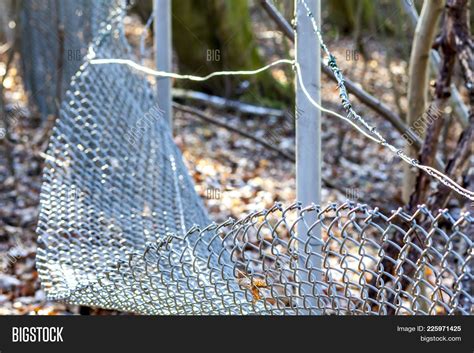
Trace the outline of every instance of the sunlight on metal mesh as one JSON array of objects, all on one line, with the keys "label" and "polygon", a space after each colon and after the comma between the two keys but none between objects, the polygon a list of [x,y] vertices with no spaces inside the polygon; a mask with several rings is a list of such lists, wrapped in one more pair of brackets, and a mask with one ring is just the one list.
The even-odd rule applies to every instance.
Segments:
[{"label": "sunlight on metal mesh", "polygon": [[[89,57],[74,76],[61,107],[61,113],[53,132],[47,153],[38,229],[37,269],[48,298],[72,303],[146,314],[334,314],[342,315],[433,314],[470,314],[472,303],[471,255],[474,220],[468,213],[454,216],[444,211],[434,215],[422,206],[413,216],[399,210],[388,216],[365,205],[348,203],[337,205],[302,207],[298,202],[285,208],[281,205],[220,224],[212,224],[196,192],[162,111],[156,104],[156,94],[143,74],[125,65],[90,65],[94,57],[135,59],[124,37],[121,25],[123,10],[111,3],[109,18],[111,24],[104,24],[96,35]],[[313,256],[320,256],[321,268],[297,267],[310,261]],[[297,229],[307,229],[308,236],[305,243],[300,242]]]}]

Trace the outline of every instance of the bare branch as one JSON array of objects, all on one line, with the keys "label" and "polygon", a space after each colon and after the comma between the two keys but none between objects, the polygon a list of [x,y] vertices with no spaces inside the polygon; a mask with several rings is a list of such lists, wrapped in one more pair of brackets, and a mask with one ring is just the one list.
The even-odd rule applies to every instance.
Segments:
[{"label": "bare branch", "polygon": [[[417,24],[413,41],[409,65],[408,100],[408,105],[407,124],[413,127],[418,123],[421,136],[426,136],[424,145],[421,152],[423,164],[432,166],[431,159],[431,152],[428,158],[424,158],[429,151],[433,151],[435,156],[438,135],[442,125],[442,119],[435,119],[428,126],[419,123],[419,119],[426,111],[428,99],[429,59],[429,55],[434,41],[438,26],[437,25],[444,6],[445,0],[433,0],[429,1],[424,1],[420,18]],[[416,203],[415,199],[419,198],[421,191],[417,179],[417,173],[409,165],[404,165],[403,197],[404,203],[414,202]],[[407,155],[413,158],[417,157],[419,150],[412,146],[407,146],[406,151]],[[443,110],[444,104],[444,97],[442,102],[440,99],[434,107]],[[440,74],[443,78],[450,77],[450,73]],[[442,68],[449,71],[448,66],[443,64]],[[442,85],[449,89],[449,85]],[[418,197],[412,197],[413,193]],[[425,133],[425,129],[430,131]]]},{"label": "bare branch", "polygon": [[[369,107],[389,122],[402,134],[407,134],[412,141],[414,145],[418,150],[421,148],[422,142],[418,136],[412,132],[399,116],[389,107],[372,95],[364,90],[351,80],[345,78],[345,85],[348,91],[358,98],[361,102]],[[272,4],[270,0],[261,0],[261,5],[269,15],[275,22],[282,32],[294,43],[294,36],[293,29],[291,26]],[[337,82],[331,69],[325,65],[321,65],[322,72],[335,82]]]},{"label": "bare branch", "polygon": [[207,114],[197,109],[174,102],[173,103],[173,108],[196,116],[205,121],[233,132],[241,135],[252,140],[277,153],[286,159],[295,162],[295,157],[269,143],[266,141],[244,131],[238,128],[225,123],[220,121],[213,118]]},{"label": "bare branch", "polygon": [[[451,100],[454,107],[455,112],[458,119],[463,128],[467,128],[468,124],[469,114],[468,110],[464,103],[458,90],[454,84],[451,84],[450,88],[451,94]],[[410,19],[410,21],[413,27],[416,27],[417,23],[419,19],[419,16],[415,7],[413,4],[405,0],[401,0],[402,4]],[[432,69],[436,72],[439,68],[441,64],[441,58],[438,52],[434,50],[430,50],[430,62]]]},{"label": "bare branch", "polygon": [[[217,120],[213,118],[207,114],[197,109],[174,102],[173,103],[173,108],[180,111],[193,115],[207,122],[217,126],[221,127],[245,137],[250,139],[255,142],[277,153],[286,159],[294,163],[295,163],[295,158],[291,155],[286,152],[279,149],[273,145],[270,144],[264,140],[250,134],[235,127]],[[323,177],[322,179],[323,185],[329,188],[337,190],[343,194],[345,193],[344,187],[340,186],[329,180]]]},{"label": "bare branch", "polygon": [[283,117],[286,113],[282,110],[269,108],[245,103],[239,101],[233,100],[196,91],[174,88],[172,91],[174,99],[175,98],[195,100],[199,102],[203,102],[216,108],[224,109],[232,109],[244,114],[249,114],[259,116],[270,116]]}]

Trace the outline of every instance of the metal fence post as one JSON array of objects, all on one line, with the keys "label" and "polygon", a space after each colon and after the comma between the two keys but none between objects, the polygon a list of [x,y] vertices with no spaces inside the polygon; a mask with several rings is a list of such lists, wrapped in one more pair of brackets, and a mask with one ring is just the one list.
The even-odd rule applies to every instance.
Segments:
[{"label": "metal fence post", "polygon": [[[171,0],[153,0],[154,21],[154,40],[156,67],[159,70],[171,72],[171,56],[172,52],[171,47],[172,46],[171,39]],[[171,79],[167,78],[157,78],[158,102],[159,106],[164,112],[164,116],[168,118],[171,128],[172,126],[172,107],[171,84]]]},{"label": "metal fence post", "polygon": [[[320,204],[321,196],[321,115],[319,109],[312,105],[304,93],[297,78],[296,80],[296,169],[297,198],[305,207],[312,203]],[[316,297],[317,291],[316,283],[321,281],[321,272],[314,269],[321,269],[322,263],[320,243],[314,238],[320,239],[320,227],[311,230],[311,238],[308,234],[308,226],[316,221],[316,214],[311,216],[306,215],[304,224],[300,223],[298,228],[299,274],[300,292],[303,297],[299,304],[299,308],[306,314],[318,314]],[[301,0],[295,0],[295,14],[297,26],[295,33],[295,58],[299,66],[304,85],[311,96],[316,102],[320,102],[320,77],[321,57],[320,44],[315,34],[306,8]],[[320,0],[305,0],[316,21],[320,25]],[[314,310],[305,310],[311,308]]]}]

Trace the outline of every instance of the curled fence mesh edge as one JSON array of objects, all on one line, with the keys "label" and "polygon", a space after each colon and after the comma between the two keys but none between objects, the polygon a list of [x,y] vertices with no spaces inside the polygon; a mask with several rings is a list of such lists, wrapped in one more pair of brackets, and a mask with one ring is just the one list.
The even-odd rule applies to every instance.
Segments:
[{"label": "curled fence mesh edge", "polygon": [[[337,314],[341,315],[432,314],[472,314],[472,277],[471,268],[473,220],[469,213],[453,216],[444,211],[434,215],[423,206],[412,216],[398,210],[388,215],[364,205],[348,203],[323,206],[292,204],[285,208],[281,205],[220,224],[211,224],[187,171],[180,152],[173,141],[167,121],[156,101],[156,94],[143,75],[123,65],[89,65],[91,58],[134,58],[124,38],[121,23],[123,11],[116,3],[108,6],[110,23],[103,22],[89,50],[89,55],[73,78],[66,94],[48,147],[38,226],[37,266],[42,285],[50,299],[146,314]],[[302,231],[308,235],[302,243]]]}]

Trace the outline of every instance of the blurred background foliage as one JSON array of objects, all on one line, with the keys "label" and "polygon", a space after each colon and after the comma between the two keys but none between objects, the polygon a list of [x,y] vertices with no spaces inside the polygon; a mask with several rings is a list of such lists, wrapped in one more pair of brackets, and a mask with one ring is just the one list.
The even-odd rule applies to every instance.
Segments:
[{"label": "blurred background foliage", "polygon": [[[242,0],[236,1],[214,0],[186,0],[173,2],[173,43],[180,71],[200,75],[214,71],[239,68],[248,69],[261,66],[269,58],[264,58],[258,46],[259,31],[252,27],[266,20],[258,0]],[[332,0],[322,2],[322,18],[325,30],[330,38],[336,39],[342,36],[352,37],[354,41],[354,50],[358,50],[365,57],[369,56],[368,42],[386,37],[399,39],[393,50],[409,58],[411,31],[411,27],[407,16],[400,1],[380,0]],[[267,72],[247,80],[237,77],[223,77],[199,85],[199,89],[210,93],[257,103],[264,103],[276,107],[291,104],[293,97],[292,83],[278,81]],[[293,0],[275,0],[274,4],[290,23],[293,17],[294,5]],[[134,8],[144,22],[149,18],[152,8],[152,0],[139,0]],[[177,84],[186,88],[198,89],[196,84],[181,82]],[[419,10],[422,2],[418,0],[417,5]],[[270,27],[276,27],[271,22]]]},{"label": "blurred background foliage", "polygon": [[[172,14],[174,60],[180,72],[198,75],[204,75],[210,72],[231,69],[253,69],[279,57],[288,55],[292,46],[286,38],[274,37],[276,50],[268,50],[268,46],[262,45],[262,39],[268,30],[277,30],[276,26],[263,11],[260,5],[261,0],[180,0],[172,2]],[[347,50],[356,50],[366,61],[371,59],[370,43],[375,42],[384,45],[387,52],[388,62],[393,57],[409,59],[413,28],[403,6],[403,2],[412,0],[331,0],[321,2],[323,29],[329,43],[344,38],[350,39]],[[292,76],[289,68],[283,68],[281,75],[275,76],[275,72],[267,72],[251,77],[221,77],[199,84],[184,82],[175,83],[176,86],[203,91],[208,93],[279,108],[291,106],[294,98]],[[4,42],[11,42],[13,33],[9,23],[15,8],[24,8],[31,0],[5,0],[1,2],[0,21],[0,39]],[[137,0],[132,10],[145,23],[152,12],[152,0]],[[294,9],[294,0],[276,0],[272,1],[288,21],[292,21]],[[422,5],[422,0],[413,0],[419,12]],[[44,0],[45,4],[54,4],[54,0]],[[26,86],[36,86],[28,82]]]}]

